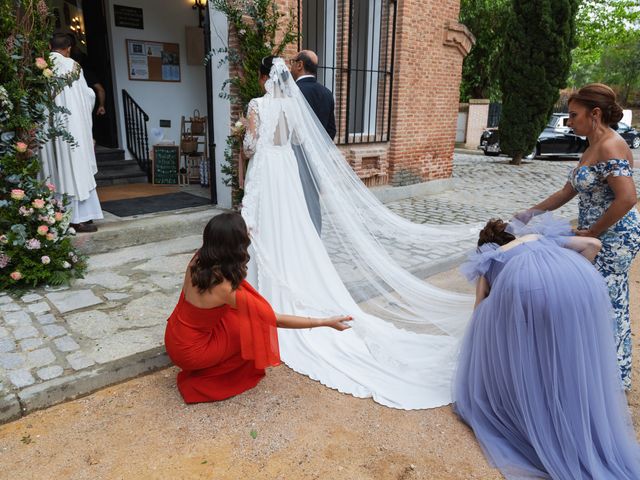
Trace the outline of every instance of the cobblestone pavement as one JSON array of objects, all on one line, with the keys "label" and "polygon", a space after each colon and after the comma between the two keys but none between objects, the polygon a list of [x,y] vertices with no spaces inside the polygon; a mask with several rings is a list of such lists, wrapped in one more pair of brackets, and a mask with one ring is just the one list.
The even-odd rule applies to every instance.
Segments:
[{"label": "cobblestone pavement", "polygon": [[[474,154],[463,154],[457,153],[454,157],[453,177],[455,184],[454,188],[441,194],[416,197],[387,204],[392,211],[417,223],[434,223],[438,224],[451,223],[459,224],[479,222],[484,223],[491,218],[498,217],[507,220],[516,212],[531,207],[562,187],[566,181],[568,174],[577,164],[576,160],[538,160],[526,161],[520,166],[509,165],[507,157],[490,157]],[[577,198],[556,211],[557,216],[571,220],[577,219],[578,205]],[[468,244],[460,243],[429,257],[434,260],[438,256],[462,254],[470,248]],[[638,191],[640,191],[640,170],[636,169],[634,177]],[[640,152],[635,150],[636,165],[640,165]]]},{"label": "cobblestone pavement", "polygon": [[[18,296],[0,293],[0,422],[19,416],[22,410],[27,412],[141,373],[146,367],[131,369],[131,364],[157,359],[150,369],[169,362],[162,354],[164,324],[178,297],[184,269],[193,251],[200,244],[200,235],[188,235],[143,245],[123,248],[90,256],[87,278],[76,281],[71,288],[52,291],[41,289]],[[506,159],[456,153],[454,168],[454,188],[442,193],[412,198],[387,204],[393,211],[417,223],[482,223],[491,217],[509,218],[512,213],[532,205],[562,186],[569,170],[576,161],[530,161],[519,167],[508,165]],[[450,249],[432,248],[425,255],[433,260],[451,258],[453,252],[461,254],[470,247],[466,244]],[[571,219],[576,217],[577,207],[575,200],[558,211],[561,216]],[[413,269],[415,259],[405,252],[401,262]],[[206,211],[200,221],[210,216],[212,211]],[[106,371],[111,377],[101,380]]]},{"label": "cobblestone pavement", "polygon": [[[467,154],[456,154],[453,175],[455,185],[453,189],[441,194],[418,197],[391,203],[387,205],[391,210],[418,223],[461,223],[484,222],[493,217],[510,218],[515,212],[532,206],[553,192],[562,187],[571,168],[575,167],[576,161],[549,161],[539,160],[529,161],[520,166],[509,165],[505,157],[489,157]],[[575,198],[557,212],[562,218],[574,218],[577,214],[577,202]]]},{"label": "cobblestone pavement", "polygon": [[[484,222],[493,217],[509,218],[516,212],[534,205],[563,186],[571,169],[577,165],[576,160],[538,160],[526,161],[520,166],[509,165],[507,157],[489,157],[473,154],[458,154],[454,156],[453,178],[455,182],[454,188],[441,194],[416,197],[387,204],[391,210],[418,223],[461,223]],[[574,199],[556,212],[560,217],[571,219],[577,218],[577,199]],[[636,168],[634,178],[640,192],[640,169]],[[636,165],[640,165],[640,150],[635,150]]]}]

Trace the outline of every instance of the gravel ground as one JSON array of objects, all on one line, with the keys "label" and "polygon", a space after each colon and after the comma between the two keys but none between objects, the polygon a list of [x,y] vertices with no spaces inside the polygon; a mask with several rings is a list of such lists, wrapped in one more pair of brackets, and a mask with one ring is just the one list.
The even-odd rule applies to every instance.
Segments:
[{"label": "gravel ground", "polygon": [[[176,368],[171,368],[103,390],[89,396],[35,413],[15,422],[0,427],[0,479],[30,479],[311,479],[353,480],[386,479],[407,480],[498,479],[502,476],[488,465],[471,431],[455,417],[450,407],[408,412],[385,408],[367,399],[358,399],[335,392],[283,366],[270,370],[265,380],[255,389],[225,402],[185,406],[175,387]],[[635,334],[635,385],[629,396],[636,431],[640,431],[640,378],[638,374],[639,345]],[[640,261],[635,261],[631,277],[632,316],[636,333],[640,319]],[[435,283],[468,291],[459,274],[450,272],[437,276]]]}]

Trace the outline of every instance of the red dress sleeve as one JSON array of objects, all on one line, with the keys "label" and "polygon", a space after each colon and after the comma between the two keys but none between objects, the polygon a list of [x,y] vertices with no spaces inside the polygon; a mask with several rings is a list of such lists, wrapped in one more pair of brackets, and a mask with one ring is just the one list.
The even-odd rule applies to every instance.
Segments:
[{"label": "red dress sleeve", "polygon": [[271,366],[275,366],[280,364],[276,319],[275,313],[270,305],[248,282],[244,280],[236,292],[236,304],[240,326],[241,356],[246,360],[254,360],[256,368],[261,369]]}]

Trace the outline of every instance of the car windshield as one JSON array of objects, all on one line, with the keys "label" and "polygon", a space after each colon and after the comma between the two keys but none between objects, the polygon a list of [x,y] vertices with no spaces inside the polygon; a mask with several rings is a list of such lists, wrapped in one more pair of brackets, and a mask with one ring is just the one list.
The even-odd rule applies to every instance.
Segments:
[{"label": "car windshield", "polygon": [[562,117],[555,115],[553,115],[550,119],[547,125],[547,127],[549,127],[553,128],[563,126],[563,122],[561,121]]}]

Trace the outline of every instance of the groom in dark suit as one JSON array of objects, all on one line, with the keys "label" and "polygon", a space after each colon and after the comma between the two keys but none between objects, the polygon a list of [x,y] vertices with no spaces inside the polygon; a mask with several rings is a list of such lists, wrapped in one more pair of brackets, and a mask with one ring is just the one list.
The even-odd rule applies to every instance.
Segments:
[{"label": "groom in dark suit", "polygon": [[[325,87],[316,81],[316,77],[318,65],[318,56],[310,50],[302,50],[290,62],[290,69],[293,77],[310,106],[331,139],[335,138],[336,132],[333,94]],[[318,190],[308,166],[302,146],[295,146],[294,150],[298,163],[300,177],[309,213],[317,231],[320,235],[322,222]]]}]

